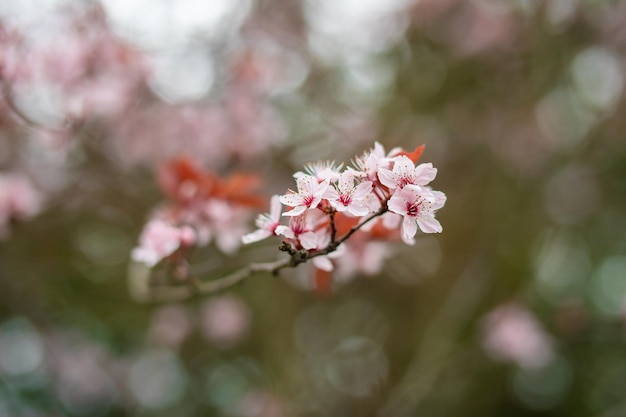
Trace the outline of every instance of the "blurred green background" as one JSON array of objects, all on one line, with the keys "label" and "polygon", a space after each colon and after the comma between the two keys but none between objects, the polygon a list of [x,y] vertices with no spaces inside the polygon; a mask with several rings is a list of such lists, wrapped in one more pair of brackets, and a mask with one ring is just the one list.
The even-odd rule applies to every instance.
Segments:
[{"label": "blurred green background", "polygon": [[[295,1],[183,2],[39,2],[4,1],[0,7],[3,69],[10,67],[12,29],[24,37],[37,32],[27,50],[44,37],[55,37],[68,18],[77,34],[108,33],[145,55],[153,69],[139,81],[122,112],[88,111],[59,134],[60,112],[38,81],[26,87],[4,73],[5,102],[12,87],[22,118],[9,103],[1,106],[0,169],[25,172],[45,195],[41,213],[25,221],[6,220],[10,230],[0,243],[0,416],[510,416],[626,416],[626,354],[626,159],[624,81],[626,53],[626,3],[616,1],[548,0]],[[126,286],[129,255],[151,210],[164,199],[153,176],[161,161],[205,141],[215,141],[198,157],[208,168],[223,173],[238,169],[263,173],[266,195],[292,188],[291,174],[308,162],[331,159],[346,163],[379,141],[387,147],[427,145],[422,162],[432,162],[440,171],[432,185],[449,197],[438,217],[444,228],[442,235],[419,235],[413,248],[398,243],[380,274],[339,284],[331,296],[321,297],[301,286],[307,279],[306,267],[275,277],[257,276],[226,292],[171,305],[148,305],[133,301]],[[204,263],[209,276],[250,262],[276,260],[278,241],[268,241],[226,256],[212,245],[194,253],[194,262]],[[262,57],[252,74],[261,74],[263,87],[236,80],[230,55],[243,45]],[[230,126],[214,126],[220,118],[194,126],[208,111],[239,112]],[[255,103],[247,113],[227,98],[241,92]],[[39,137],[50,130],[66,138],[53,150]],[[255,152],[222,149],[230,135],[247,139],[238,146]],[[123,69],[103,80],[104,90],[129,74]],[[62,78],[70,72],[71,53],[60,57]],[[66,81],[49,77],[45,88],[52,89]],[[276,126],[259,116],[269,112]],[[219,130],[220,137],[203,137]]]}]

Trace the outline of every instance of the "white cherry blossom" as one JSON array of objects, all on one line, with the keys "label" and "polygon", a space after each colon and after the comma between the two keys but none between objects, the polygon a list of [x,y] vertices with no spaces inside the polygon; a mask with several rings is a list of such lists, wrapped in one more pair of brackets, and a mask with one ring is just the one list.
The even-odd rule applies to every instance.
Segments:
[{"label": "white cherry blossom", "polygon": [[401,189],[397,190],[388,202],[388,207],[390,211],[403,216],[402,229],[401,235],[404,242],[411,245],[418,228],[425,233],[440,233],[442,230],[442,226],[434,217],[436,211],[444,205],[446,200],[445,194],[441,192],[429,190],[428,188],[410,184]]},{"label": "white cherry blossom", "polygon": [[403,155],[396,157],[392,169],[380,168],[378,171],[378,177],[381,183],[391,190],[404,187],[409,184],[414,185],[426,185],[434,179],[437,173],[437,169],[430,163],[425,163],[421,164],[416,167],[411,159],[406,156]]},{"label": "white cherry blossom", "polygon": [[281,225],[277,226],[275,230],[276,234],[295,241],[301,245],[304,249],[311,250],[317,248],[318,239],[314,231],[310,221],[307,221],[307,216],[303,215],[290,217],[289,226]]},{"label": "white cherry blossom", "polygon": [[244,235],[242,239],[243,243],[247,244],[259,241],[275,234],[276,228],[280,225],[280,221],[282,208],[279,195],[275,195],[271,198],[270,205],[270,212],[266,214],[261,214],[257,217],[256,222],[257,230],[251,233]]},{"label": "white cherry blossom", "polygon": [[392,149],[388,154],[386,154],[383,146],[379,143],[375,142],[374,148],[357,158],[356,158],[355,163],[356,167],[365,174],[368,179],[372,181],[377,181],[378,177],[377,176],[379,169],[384,168],[390,168],[394,155],[397,155],[402,149],[397,147]]},{"label": "white cherry blossom", "polygon": [[343,164],[337,164],[333,161],[326,161],[324,162],[319,162],[307,164],[305,167],[304,172],[302,171],[297,172],[293,175],[296,179],[302,176],[310,175],[318,179],[319,183],[329,179],[332,184],[340,177]]},{"label": "white cherry blossom", "polygon": [[371,181],[357,182],[358,178],[356,172],[352,170],[346,170],[340,176],[337,183],[337,192],[333,189],[327,194],[331,194],[329,200],[332,207],[339,212],[346,212],[356,217],[366,216],[370,211],[367,199],[372,192],[373,186]]},{"label": "white cherry blossom", "polygon": [[312,209],[317,208],[329,187],[330,181],[329,179],[319,182],[317,178],[309,175],[304,174],[297,177],[296,179],[298,192],[292,192],[292,193],[280,196],[280,202],[285,205],[292,207],[294,208],[287,212],[283,213],[283,216],[297,216],[302,214],[308,209]]}]

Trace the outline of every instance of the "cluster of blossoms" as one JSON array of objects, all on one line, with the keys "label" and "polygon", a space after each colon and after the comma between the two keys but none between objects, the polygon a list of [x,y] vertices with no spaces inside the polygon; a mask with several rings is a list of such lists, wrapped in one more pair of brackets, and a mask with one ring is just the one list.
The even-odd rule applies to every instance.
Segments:
[{"label": "cluster of blossoms", "polygon": [[321,292],[328,292],[335,281],[344,281],[358,274],[373,274],[379,272],[390,252],[389,243],[400,240],[412,246],[418,229],[425,233],[439,233],[443,229],[434,214],[445,204],[446,195],[427,186],[435,178],[437,171],[430,163],[417,164],[423,150],[422,145],[410,153],[398,147],[386,152],[381,144],[376,143],[374,148],[357,158],[350,168],[332,162],[309,164],[304,171],[294,174],[298,190],[271,197],[269,213],[259,215],[256,220],[257,229],[249,234],[247,228],[253,214],[266,205],[266,200],[254,193],[258,180],[250,174],[236,174],[224,180],[200,169],[189,158],[178,158],[165,166],[159,174],[160,185],[172,202],[157,210],[142,232],[139,246],[132,251],[132,259],[152,267],[164,259],[172,262],[183,261],[189,247],[205,245],[213,240],[222,252],[234,253],[241,243],[248,244],[276,235],[282,239],[281,250],[290,256],[274,263],[250,265],[232,279],[236,282],[254,271],[277,272],[286,267],[293,267],[310,260],[313,266],[312,287]]},{"label": "cluster of blossoms", "polygon": [[156,211],[143,229],[139,241],[139,246],[133,250],[131,256],[134,261],[141,262],[151,267],[166,258],[178,255],[183,256],[183,249],[193,246],[204,246],[214,240],[220,250],[226,253],[233,253],[240,247],[242,236],[248,231],[247,225],[256,211],[265,204],[265,199],[253,193],[258,184],[258,178],[249,174],[233,174],[228,178],[222,179],[211,173],[202,170],[189,158],[181,157],[165,165],[159,173],[160,186],[169,198],[170,202]]},{"label": "cluster of blossoms", "polygon": [[[251,243],[275,235],[283,238],[283,250],[293,255],[298,254],[303,259],[310,259],[318,271],[330,272],[336,265],[340,271],[377,273],[386,252],[380,242],[396,240],[399,236],[406,244],[413,244],[418,228],[425,233],[437,233],[442,231],[442,227],[435,217],[435,212],[445,204],[446,196],[441,192],[431,189],[428,185],[436,176],[437,170],[429,163],[416,164],[423,150],[423,145],[410,153],[400,148],[395,148],[386,153],[382,145],[376,143],[374,148],[357,158],[352,167],[345,168],[332,162],[311,164],[306,167],[305,171],[294,174],[298,189],[284,195],[272,197],[270,213],[259,216],[256,221],[257,230],[243,237],[244,243]],[[355,269],[355,265],[362,265],[362,270]],[[282,206],[286,206],[288,210],[282,213]]]}]

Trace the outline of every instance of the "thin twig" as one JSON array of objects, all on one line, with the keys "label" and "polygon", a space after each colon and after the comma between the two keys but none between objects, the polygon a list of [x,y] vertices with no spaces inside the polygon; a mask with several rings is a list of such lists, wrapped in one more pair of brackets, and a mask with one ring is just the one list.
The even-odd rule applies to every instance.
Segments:
[{"label": "thin twig", "polygon": [[[332,239],[326,248],[315,252],[299,251],[292,247],[289,243],[285,242],[279,247],[280,250],[288,253],[289,257],[274,262],[262,263],[253,263],[218,279],[206,280],[201,280],[194,276],[189,285],[167,286],[169,285],[156,286],[151,283],[151,269],[141,264],[132,263],[129,269],[129,288],[132,296],[138,301],[152,303],[161,303],[182,301],[195,296],[215,293],[234,286],[258,273],[268,273],[276,276],[282,269],[295,267],[313,258],[329,254],[337,250],[339,246],[369,222],[388,211],[386,201],[378,211],[374,213],[357,225],[352,227],[346,234],[339,239]],[[331,215],[331,229],[334,227],[334,222]]]},{"label": "thin twig", "polygon": [[330,214],[329,212],[330,222],[330,227],[331,231],[330,242],[333,243],[336,241],[336,237],[337,231],[335,221],[335,217],[336,211],[331,209]]}]

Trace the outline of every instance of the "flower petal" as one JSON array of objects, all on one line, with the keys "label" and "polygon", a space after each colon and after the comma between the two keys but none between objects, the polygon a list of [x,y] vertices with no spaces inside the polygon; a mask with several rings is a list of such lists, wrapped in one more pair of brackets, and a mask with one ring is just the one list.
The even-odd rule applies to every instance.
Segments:
[{"label": "flower petal", "polygon": [[319,269],[324,271],[329,272],[333,270],[333,265],[331,261],[328,257],[329,256],[319,256],[312,259],[313,264]]},{"label": "flower petal", "polygon": [[242,241],[244,244],[248,244],[262,240],[272,235],[270,231],[262,229],[259,229],[251,233],[247,234],[242,237]]},{"label": "flower petal", "polygon": [[278,195],[274,195],[271,197],[270,204],[270,211],[269,216],[273,221],[277,222],[280,220],[282,208],[280,196]]},{"label": "flower petal", "polygon": [[315,177],[308,175],[301,175],[296,179],[298,191],[299,194],[313,194],[313,188],[319,183]]},{"label": "flower petal", "polygon": [[300,215],[306,211],[306,207],[302,205],[300,205],[291,210],[282,214],[282,216],[290,216],[288,217],[296,216]]},{"label": "flower petal", "polygon": [[364,200],[372,191],[373,185],[372,187],[372,182],[368,181],[366,181],[361,183],[355,187],[353,193],[352,191],[352,196],[354,200]]},{"label": "flower petal", "polygon": [[438,220],[435,219],[434,216],[425,214],[426,215],[418,216],[417,221],[420,229],[425,233],[442,233],[442,227]]},{"label": "flower petal", "polygon": [[397,157],[394,161],[393,172],[402,177],[408,177],[412,175],[415,170],[415,166],[413,162],[407,157],[403,155]]},{"label": "flower petal", "polygon": [[408,242],[406,241],[411,241],[417,232],[417,225],[415,219],[409,217],[405,217],[402,226],[402,237],[403,241]]},{"label": "flower petal", "polygon": [[381,183],[385,186],[391,189],[395,189],[399,184],[399,179],[396,173],[387,169],[383,168],[378,168],[378,178]]},{"label": "flower petal", "polygon": [[432,163],[424,163],[417,166],[414,171],[415,180],[416,184],[422,185],[426,185],[431,182],[435,178],[437,173],[437,169],[433,167]]},{"label": "flower petal", "polygon": [[408,202],[396,193],[391,198],[387,203],[388,209],[392,212],[402,215],[407,215],[407,206]]},{"label": "flower petal", "polygon": [[299,235],[298,238],[302,247],[308,250],[316,249],[318,245],[318,241],[317,236],[314,232],[306,232]]},{"label": "flower petal", "polygon": [[357,217],[361,217],[366,215],[370,212],[368,208],[364,205],[358,202],[354,202],[347,207],[347,212]]},{"label": "flower petal", "polygon": [[290,194],[283,195],[279,197],[279,201],[283,204],[287,206],[294,207],[302,205],[303,201],[303,197],[298,194],[292,194],[294,193]]},{"label": "flower petal", "polygon": [[295,235],[293,231],[288,227],[284,225],[280,225],[276,227],[275,232],[276,235],[280,235],[285,237],[289,239],[294,239]]}]

